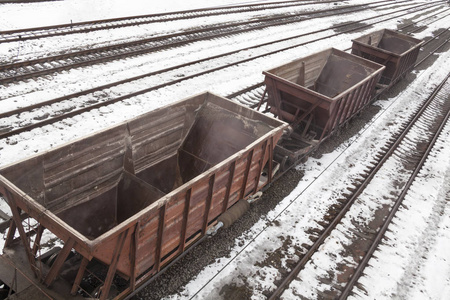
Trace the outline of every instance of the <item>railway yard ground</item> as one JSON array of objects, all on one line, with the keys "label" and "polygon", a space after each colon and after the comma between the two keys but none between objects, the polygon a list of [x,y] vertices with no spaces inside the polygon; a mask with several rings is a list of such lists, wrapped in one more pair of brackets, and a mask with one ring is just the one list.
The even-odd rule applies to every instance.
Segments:
[{"label": "railway yard ground", "polygon": [[[262,72],[331,47],[350,52],[351,40],[385,27],[425,41],[413,70],[380,94],[367,107],[321,144],[316,151],[278,178],[233,226],[207,238],[133,294],[133,299],[450,299],[450,112],[450,4],[446,1],[431,0],[397,1],[252,1],[222,0],[170,1],[149,5],[149,1],[98,0],[94,7],[84,0],[42,1],[0,4],[0,168],[59,146],[190,96],[209,91],[254,109],[265,95]],[[0,197],[1,250],[6,239],[10,209],[5,200]],[[41,243],[49,249],[64,243],[45,230]]]}]

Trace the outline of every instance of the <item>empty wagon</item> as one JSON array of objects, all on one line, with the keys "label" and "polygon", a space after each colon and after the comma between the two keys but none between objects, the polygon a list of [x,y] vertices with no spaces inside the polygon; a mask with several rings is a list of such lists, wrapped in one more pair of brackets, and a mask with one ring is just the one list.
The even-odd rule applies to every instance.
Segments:
[{"label": "empty wagon", "polygon": [[[238,201],[259,190],[271,181],[273,150],[287,124],[210,93],[204,93],[157,110],[39,155],[0,169],[0,192],[7,201],[13,213],[13,217],[0,263],[9,264],[13,272],[20,272],[21,267],[13,264],[25,260],[38,279],[34,281],[35,295],[42,293],[57,293],[62,300],[84,288],[83,296],[107,298],[113,281],[118,276],[127,282],[115,297],[123,297],[133,291],[201,237],[220,215]],[[40,239],[44,230],[48,230],[62,240],[64,245],[49,266],[42,264],[39,257]],[[96,277],[101,287],[95,295],[83,285],[85,276]],[[36,221],[36,226],[28,230],[21,221],[24,215]],[[104,267],[104,271],[96,274],[88,268],[94,261]],[[17,230],[20,236],[20,242],[13,236]],[[268,176],[261,176],[263,169]],[[50,290],[44,286],[56,287]]]},{"label": "empty wagon", "polygon": [[385,67],[381,65],[354,55],[335,49],[331,48],[312,55],[299,59],[264,72],[266,89],[268,95],[267,108],[280,119],[290,123],[294,131],[289,139],[284,139],[280,143],[280,149],[276,151],[284,156],[288,156],[293,161],[305,154],[326,137],[368,104],[374,91],[376,85]]},{"label": "empty wagon", "polygon": [[415,63],[422,45],[423,41],[410,36],[386,29],[383,29],[363,36],[359,38],[352,40],[352,53],[359,56],[386,66],[386,68],[380,80],[380,84],[387,85],[392,85],[403,76],[413,69]]}]

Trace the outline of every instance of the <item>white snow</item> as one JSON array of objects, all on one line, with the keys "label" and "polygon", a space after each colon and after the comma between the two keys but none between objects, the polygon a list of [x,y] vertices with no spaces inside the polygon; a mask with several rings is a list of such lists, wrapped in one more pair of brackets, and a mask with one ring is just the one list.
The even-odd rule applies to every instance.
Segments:
[{"label": "white snow", "polygon": [[[318,160],[310,158],[307,163],[301,166],[306,172],[305,176],[299,183],[298,187],[269,214],[266,221],[255,224],[249,233],[245,233],[247,245],[241,247],[243,239],[239,239],[229,258],[221,258],[220,262],[209,266],[185,287],[180,297],[185,299],[220,299],[220,287],[234,282],[235,278],[243,277],[257,279],[255,273],[259,268],[249,269],[248,265],[253,265],[264,260],[270,252],[279,249],[282,240],[288,237],[298,245],[307,242],[308,235],[304,234],[304,229],[309,228],[310,224],[325,214],[325,209],[350,185],[348,180],[360,173],[371,156],[376,153],[390,135],[401,122],[406,115],[405,111],[412,111],[418,103],[410,100],[416,95],[428,95],[437,83],[447,75],[448,70],[439,70],[436,66],[443,65],[450,65],[450,53],[445,53],[435,62],[435,67],[421,72],[418,77],[404,92],[394,99],[377,102],[385,108],[374,119],[374,123],[366,126],[356,137],[345,143],[338,149]],[[327,274],[320,273],[320,265],[325,264],[327,268],[335,264],[335,261],[329,261],[327,253],[332,249],[321,249],[313,264],[307,265],[301,281],[294,281],[282,299],[291,299],[299,294],[316,299],[313,295],[304,293],[311,289],[325,289],[324,284],[318,282],[316,278]],[[450,241],[447,234],[441,234],[439,241],[444,245],[435,253],[436,260],[447,262],[442,268],[432,269],[430,276],[437,276],[432,272],[442,269],[440,283],[449,285],[449,267],[447,246]],[[374,289],[384,291],[386,281],[396,283],[392,278],[376,273],[367,280],[367,285]],[[379,267],[380,270],[390,270],[398,259],[397,255],[400,250],[396,247],[391,247],[392,256],[386,256],[387,262]],[[391,294],[382,293],[376,294],[363,294],[360,299],[391,299]],[[258,285],[268,285],[276,279],[277,273],[259,279]],[[448,182],[448,174],[450,166],[445,159],[441,165],[446,171],[439,179]],[[361,216],[372,213],[375,207],[365,205],[359,207]],[[254,299],[263,299],[257,284],[250,285],[253,289]],[[428,277],[422,284],[424,289],[432,287]],[[414,225],[405,226],[406,233],[400,233],[397,235],[405,234],[409,231],[414,232]],[[340,240],[338,230],[332,238],[337,245]],[[266,222],[277,221],[277,226],[265,227]],[[414,224],[418,219],[409,217],[405,221]],[[174,295],[169,299],[179,299],[180,295]],[[448,193],[448,184],[441,187]],[[382,190],[374,191],[377,198]],[[449,215],[444,214],[443,219],[448,221]],[[412,260],[417,258],[413,255],[406,257]],[[442,155],[448,155],[448,146]],[[415,244],[423,245],[421,241],[415,241]],[[426,290],[427,293],[434,293],[434,290]],[[419,295],[416,299],[425,299]],[[382,179],[378,186],[383,186]],[[408,297],[398,299],[414,299]],[[332,239],[328,244],[333,245]],[[424,192],[431,190],[427,188]]]},{"label": "white snow", "polygon": [[[255,264],[265,260],[267,254],[280,248],[286,239],[298,247],[310,237],[305,232],[315,220],[320,219],[359,175],[373,156],[418,104],[417,100],[427,95],[450,71],[450,53],[444,51],[429,69],[414,72],[417,77],[397,98],[378,100],[381,111],[359,133],[332,152],[319,159],[311,159],[298,167],[306,173],[298,185],[278,206],[237,239],[229,257],[223,257],[208,266],[186,286],[180,295],[174,295],[169,299],[221,299],[220,289],[227,284],[243,285],[242,277],[254,292],[253,299],[263,299],[262,291],[275,288],[273,282],[280,276],[274,267],[255,268]],[[447,125],[446,136],[439,144],[442,148],[439,155],[428,161],[424,171],[399,213],[398,221],[390,227],[390,240],[384,242],[360,281],[365,287],[365,291],[355,289],[354,299],[389,299],[395,296],[401,299],[450,299],[450,207],[450,156],[449,129]],[[0,167],[17,161],[172,102],[205,90],[226,95],[263,80],[262,71],[332,46],[342,50],[350,47],[352,38],[382,28],[396,29],[399,22],[395,18],[359,32],[325,39],[194,78],[118,103],[87,112],[81,115],[0,141]],[[332,18],[303,21],[301,29],[295,24],[269,28],[263,33],[251,33],[234,37],[217,39],[212,42],[200,41],[179,48],[59,73],[49,79],[34,80],[0,87],[0,112],[47,100],[86,89],[206,57],[258,45],[270,41],[328,27],[337,20]],[[62,1],[22,4],[0,4],[0,31],[98,19],[186,10],[202,7],[214,7],[275,1],[199,0],[191,1],[97,0],[93,6],[91,0],[66,0]],[[191,20],[100,31],[90,34],[73,35],[70,39],[60,37],[16,43],[0,44],[0,61],[21,60],[67,50],[76,45],[101,45],[139,39],[143,37],[177,32],[188,26],[209,26],[228,20],[225,15],[212,18],[199,18],[197,24]],[[81,105],[90,99],[114,97],[229,63],[267,53],[281,47],[289,47],[335,33],[330,30],[323,33],[304,36],[275,45],[257,47],[222,58],[197,64],[196,68],[178,69],[109,89],[104,93],[82,96],[66,103],[48,107],[46,113]],[[316,277],[321,271],[311,266],[311,272],[305,272],[302,281],[295,281],[282,297],[293,300],[302,290],[324,284],[317,282]],[[382,10],[370,9],[339,18],[339,22],[363,20],[389,12],[389,7]],[[40,115],[34,112],[0,119],[0,126],[19,126],[21,122],[31,122]],[[418,39],[434,35],[436,30],[448,27],[448,16],[413,35]],[[331,266],[335,263],[326,256],[334,250],[330,245],[314,262],[318,266]],[[286,257],[281,263],[286,265],[286,259],[298,259],[296,252],[287,250]],[[334,8],[333,3],[302,8],[305,9]],[[448,5],[421,11],[448,11]],[[357,213],[363,216],[370,213],[371,207],[367,206]],[[254,13],[246,13],[234,19],[255,17]],[[346,1],[342,3],[355,4],[376,1]],[[424,240],[432,242],[432,248],[424,249]],[[330,238],[338,245],[340,232]],[[4,202],[0,200],[0,209],[9,213]],[[410,1],[421,5],[428,1]],[[381,195],[381,191],[374,190],[374,195]],[[390,7],[398,6],[395,0]]]},{"label": "white snow", "polygon": [[263,0],[253,1],[231,0],[197,0],[187,1],[179,0],[157,1],[133,0],[96,0],[94,5],[90,0],[65,0],[61,1],[52,1],[23,4],[1,4],[2,20],[0,24],[0,31],[7,30],[65,24],[101,19],[116,18],[160,13],[190,10],[201,8],[205,8],[226,6],[253,3],[276,2],[282,0]]}]

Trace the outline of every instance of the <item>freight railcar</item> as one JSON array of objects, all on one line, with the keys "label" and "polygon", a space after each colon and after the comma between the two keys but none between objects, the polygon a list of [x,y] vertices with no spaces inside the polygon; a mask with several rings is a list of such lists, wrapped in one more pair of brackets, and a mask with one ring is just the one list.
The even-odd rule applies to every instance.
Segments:
[{"label": "freight railcar", "polygon": [[376,31],[353,40],[351,53],[381,64],[385,65],[386,68],[381,77],[379,83],[383,85],[390,86],[396,82],[402,77],[412,70],[417,59],[420,49],[424,42],[407,35],[386,29]]},{"label": "freight railcar", "polygon": [[[137,118],[7,167],[0,169],[0,193],[6,198],[13,214],[4,251],[0,261],[3,277],[21,272],[22,279],[27,278],[30,282],[22,286],[16,293],[50,294],[54,298],[65,299],[82,291],[85,296],[105,299],[110,296],[121,297],[129,293],[204,235],[217,218],[236,202],[256,192],[272,180],[273,149],[287,124],[210,93],[205,93],[145,114]],[[45,264],[39,255],[40,239],[44,230],[48,230],[65,243],[50,264]],[[110,293],[113,280],[117,275],[124,279],[126,287],[118,296]],[[81,280],[97,272],[105,276],[97,275],[101,288],[93,291]],[[24,227],[21,218],[25,215],[35,224],[29,228]],[[19,268],[14,264],[20,261],[28,261],[28,269]],[[58,285],[57,293],[44,286]],[[18,231],[21,243],[13,235]],[[33,242],[29,237],[36,232]],[[97,269],[103,265],[103,272]],[[97,271],[89,270],[90,265]]]},{"label": "freight railcar", "polygon": [[277,154],[288,158],[289,162],[293,163],[306,155],[334,131],[368,105],[374,93],[376,85],[385,67],[381,65],[346,52],[331,48],[263,72],[265,76],[265,81],[268,98],[266,108],[279,118],[291,124],[293,132],[281,141],[277,150]]}]

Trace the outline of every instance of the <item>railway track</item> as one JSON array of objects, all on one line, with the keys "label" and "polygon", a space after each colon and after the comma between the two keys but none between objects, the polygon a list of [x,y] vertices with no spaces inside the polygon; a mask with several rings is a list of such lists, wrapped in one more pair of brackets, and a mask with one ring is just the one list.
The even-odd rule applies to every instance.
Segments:
[{"label": "railway track", "polygon": [[[386,129],[393,135],[378,152],[368,151],[369,155],[356,158],[362,165],[357,168],[359,172],[350,177],[350,185],[344,193],[336,192],[341,198],[336,199],[333,191],[328,202],[334,202],[323,218],[302,222],[311,227],[303,233],[291,227],[291,235],[299,234],[302,240],[309,240],[301,245],[290,239],[287,231],[283,232],[282,246],[272,253],[264,253],[263,246],[255,242],[273,244],[274,240],[266,240],[264,236],[279,235],[280,230],[286,230],[280,223],[295,224],[291,219],[297,220],[304,218],[303,212],[289,207],[302,195],[302,199],[314,206],[314,201],[307,200],[302,192],[289,201],[287,206],[282,211],[278,210],[275,217],[258,233],[252,232],[250,241],[229,261],[224,263],[217,275],[211,276],[195,294],[190,294],[189,299],[220,296],[225,297],[244,297],[246,288],[250,289],[253,295],[260,295],[260,290],[265,282],[274,280],[277,288],[262,292],[263,297],[276,300],[281,294],[283,299],[299,298],[346,299],[355,283],[360,293],[364,293],[364,286],[358,285],[356,282],[384,233],[405,195],[410,192],[409,185],[413,182],[425,161],[439,152],[442,147],[433,148],[443,127],[449,124],[450,105],[448,96],[450,85],[448,74],[432,95],[422,101],[418,108],[408,112],[409,118],[396,132]],[[255,269],[248,273],[251,266],[243,265],[258,259],[262,255],[264,260],[254,264]],[[268,273],[273,275],[273,268],[277,269],[278,275],[272,279],[264,278]],[[253,279],[251,285],[245,280],[246,276]],[[284,289],[293,281],[292,286],[283,294]],[[230,285],[230,281],[239,282],[236,286]],[[354,162],[350,159],[345,161],[344,165]],[[323,287],[323,290],[315,290],[315,287]],[[324,191],[312,193],[321,195]],[[440,137],[440,145],[445,136]],[[362,263],[361,267],[353,261]],[[385,183],[387,177],[391,183]],[[251,255],[246,248],[251,248]],[[420,62],[425,61],[423,56]],[[419,189],[423,188],[419,183]],[[367,216],[369,210],[371,215]]]},{"label": "railway track", "polygon": [[[246,95],[247,92],[253,91],[253,87],[243,90],[233,94],[229,96],[238,97],[242,97],[242,95]],[[446,36],[446,32],[448,32],[448,28],[447,30],[442,31],[442,35],[440,39],[444,38],[445,39],[444,46],[448,41],[448,36]],[[70,113],[69,115],[65,115],[61,117],[61,119],[70,118]],[[29,127],[25,127],[27,128],[22,131],[23,132],[30,130],[32,129]],[[254,105],[254,103],[250,103],[253,101],[247,101],[248,103],[246,104],[250,105]],[[79,110],[78,112],[74,112],[74,116],[81,113]],[[45,123],[40,123],[40,125],[36,127],[45,126]],[[95,107],[90,107],[85,111],[87,111],[94,108]],[[54,122],[56,121],[54,120],[46,124],[50,124]],[[180,81],[173,81],[176,82],[171,84],[175,84]],[[120,101],[127,98],[123,98],[119,100],[116,101]],[[103,107],[101,106],[105,104],[104,103],[99,106],[97,107]],[[261,96],[261,92],[260,90],[259,96]],[[351,32],[350,29],[346,32]],[[179,79],[182,80],[186,80],[184,77],[183,79]],[[241,100],[242,103],[245,100]],[[18,135],[18,132],[14,133]],[[193,77],[200,76],[198,75],[197,75]],[[355,29],[358,30],[358,29],[359,28]],[[162,87],[157,87],[160,88]],[[447,94],[448,96],[448,91]]]},{"label": "railway track", "polygon": [[[384,19],[375,21],[371,24],[365,24],[345,30],[340,31],[304,42],[294,44],[257,55],[230,63],[222,63],[218,66],[210,61],[218,60],[228,56],[234,55],[243,51],[257,48],[259,49],[281,41],[261,44],[249,48],[241,49],[211,57],[167,68],[94,88],[60,97],[43,102],[0,113],[0,138],[6,138],[72,117],[94,109],[122,101],[178,83],[251,61],[291,49],[335,36],[360,30],[371,26],[376,22],[381,22],[395,17],[389,15]],[[262,94],[262,84],[258,82],[256,92],[252,87],[245,93],[239,92],[228,96],[237,97],[242,104],[254,105],[255,97],[259,100]],[[148,82],[149,78],[160,76],[162,74],[168,74],[169,78],[168,82],[159,84],[140,90],[132,87],[142,82]],[[21,116],[27,117],[28,113],[34,110],[43,110],[42,115],[24,121]],[[446,11],[440,11],[431,15],[435,21],[448,16]],[[197,67],[200,72],[183,71],[191,65]],[[325,30],[319,30],[302,34],[301,37],[314,35]],[[331,28],[335,30],[353,24],[340,24]],[[207,63],[217,66],[213,68],[204,67],[201,63]],[[51,113],[45,108],[52,104]],[[191,72],[190,75],[177,76],[180,74],[184,74]],[[245,95],[253,95],[253,104],[250,97]],[[130,94],[122,91],[133,90]],[[411,14],[415,12],[407,12],[402,15]],[[354,25],[362,21],[356,20]],[[116,95],[114,99],[110,95]],[[130,88],[127,84],[132,84]],[[380,18],[377,16],[372,19]]]},{"label": "railway track", "polygon": [[[44,116],[34,124],[26,124],[28,123],[21,120],[16,124],[20,124],[17,129],[12,130],[4,125],[0,125],[0,137],[4,138],[19,134],[33,129],[34,128],[41,127],[82,113],[96,108],[132,97],[148,91],[160,88],[166,85],[164,84],[146,90],[116,98],[111,101],[105,101],[76,110],[64,108],[62,109],[70,112],[62,113],[57,111],[59,109],[55,109],[57,116]],[[58,98],[39,104],[0,114],[1,117],[5,119],[4,124],[14,124],[14,122],[10,122],[7,118],[15,114],[20,114],[33,109],[41,108],[45,105],[47,105],[76,97],[78,97],[92,93],[102,94],[102,89],[109,88],[113,86],[122,84],[128,80],[122,82],[118,82],[105,86]],[[259,88],[255,91],[254,86],[229,95],[229,97],[234,97],[240,102],[251,106],[255,106],[255,100],[259,101],[263,92],[262,87],[262,82],[255,85]],[[431,17],[435,18],[434,21],[447,16],[447,14],[440,12],[436,12]],[[181,78],[167,84],[176,84],[176,83],[190,78]],[[195,74],[192,77],[198,76],[202,74]],[[295,45],[287,48],[295,47],[299,45]],[[371,26],[369,25],[363,25],[362,27]],[[217,68],[210,71],[211,72],[218,69]],[[247,100],[252,97],[251,101]],[[93,103],[92,100],[87,102]],[[359,30],[357,28],[352,30]],[[350,30],[343,32],[350,32]],[[137,80],[134,78],[130,80]],[[416,23],[422,22],[421,20]],[[323,39],[328,37],[323,37]],[[242,51],[241,49],[237,51]]]},{"label": "railway track", "polygon": [[[346,299],[384,236],[387,230],[410,187],[433,148],[450,116],[450,104],[448,96],[450,91],[450,80],[447,76],[412,119],[392,141],[392,145],[386,146],[386,152],[378,154],[379,161],[371,161],[365,168],[370,169],[364,177],[359,179],[359,185],[347,199],[341,199],[342,207],[336,206],[337,213],[330,224],[326,225],[314,243],[272,294],[269,299],[277,299],[293,280],[302,280],[300,271],[305,269],[307,265],[311,265],[315,254],[321,246],[321,252],[334,256],[329,258],[336,260],[336,269],[324,270],[330,277],[320,279],[328,283],[329,289],[325,291],[302,291],[307,295],[316,294],[320,297],[330,297],[334,299]],[[366,206],[375,207],[373,215],[368,218],[359,219]],[[336,245],[328,246],[330,242],[335,243],[336,231],[342,246],[336,249]],[[380,182],[378,178],[391,179],[390,183],[383,183],[383,191],[379,190]],[[338,260],[335,256],[336,252],[343,255]],[[334,250],[327,250],[330,246]],[[336,229],[339,224],[339,230]]]},{"label": "railway track", "polygon": [[289,1],[258,4],[230,6],[231,7],[211,8],[199,9],[165,13],[106,19],[56,25],[52,26],[47,26],[32,28],[11,30],[5,31],[0,31],[0,43],[14,42],[51,37],[55,36],[66,35],[118,28],[163,22],[175,21],[203,17],[208,17],[220,15],[236,14],[250,12],[256,12],[284,8],[292,8],[315,4],[331,3],[336,1],[317,1],[311,0],[302,2],[294,1]]},{"label": "railway track", "polygon": [[[23,80],[33,78],[84,66],[91,65],[148,53],[161,50],[180,46],[198,41],[215,39],[250,31],[262,30],[270,26],[277,26],[289,24],[295,24],[313,18],[322,18],[337,15],[352,13],[366,9],[369,7],[373,9],[389,7],[392,3],[383,3],[374,5],[362,5],[346,7],[340,7],[330,10],[324,10],[299,13],[293,16],[287,16],[283,15],[274,17],[260,19],[243,22],[217,25],[193,30],[147,38],[136,41],[113,45],[73,52],[3,65],[0,66],[0,83],[5,83]],[[408,6],[397,11],[405,11],[409,9],[423,9],[441,4],[438,2],[433,4],[408,5]]]},{"label": "railway track", "polygon": [[[347,199],[340,199],[339,204],[335,205],[330,209],[331,213],[325,217],[328,220],[333,219],[331,225],[327,225],[325,221],[317,221],[321,228],[310,228],[307,233],[311,235],[309,239],[317,242],[313,245],[301,245],[310,249],[311,253],[318,249],[321,244],[321,241],[318,233],[322,232],[324,227],[329,226],[330,230],[334,226],[338,224],[340,219],[345,215],[345,210],[342,203],[350,203],[349,206],[355,199],[351,200]],[[428,40],[424,45],[424,52],[419,56],[418,61],[415,67],[419,66],[431,56],[440,50],[440,48],[446,45],[450,37],[448,34],[445,40],[446,41],[442,42],[442,36],[440,37],[441,43],[437,46],[434,44],[435,40],[433,39]],[[368,164],[367,169],[371,169],[374,173],[378,167],[376,167],[383,163],[382,160],[381,153],[378,153],[378,161],[372,161]],[[446,85],[445,89],[440,90],[440,92],[437,97],[442,102],[442,95],[448,95],[448,90]],[[303,260],[298,264],[304,264],[308,262],[310,257],[307,251],[301,255],[305,255]],[[275,292],[270,299],[276,299],[282,291],[284,287],[280,287],[280,290]],[[358,186],[364,187],[365,185],[362,177],[356,179]],[[354,193],[352,194],[357,196],[358,192],[354,186],[347,188]],[[406,132],[412,125],[414,120],[410,120],[410,126],[405,125],[402,129]],[[391,139],[388,143],[394,144],[400,134],[399,132],[396,137]],[[241,297],[238,291],[235,295],[234,293],[228,296],[235,297]],[[448,110],[450,103],[444,101],[443,103]],[[420,115],[420,111],[411,113],[411,116]],[[181,257],[169,265],[168,268],[177,263]],[[240,93],[236,93],[241,96],[248,92],[244,90]],[[292,275],[292,278],[286,279],[286,282],[290,282],[290,280],[295,278],[295,275]],[[267,292],[264,296],[270,297],[271,292]],[[435,98],[431,96],[428,102],[432,102]],[[136,291],[138,295],[145,286]],[[435,112],[426,112],[428,117]],[[322,294],[318,297],[328,297],[329,295]],[[328,237],[328,233],[323,233],[324,238]],[[144,292],[142,297],[146,297],[149,295]],[[151,284],[153,280],[157,280],[157,276],[148,283]],[[295,249],[295,251],[298,254],[303,252]],[[280,254],[274,253],[273,256],[277,257]],[[254,102],[248,105],[256,106]],[[199,245],[203,240],[203,239],[198,241]],[[163,274],[166,269],[159,274],[158,274],[159,275]],[[421,30],[420,27],[413,30]],[[338,216],[339,212],[341,212],[342,216]],[[288,261],[292,261],[292,259],[288,257]],[[298,297],[298,295],[294,293],[294,297]],[[424,105],[422,110],[425,110],[425,103]],[[370,174],[363,174],[366,176],[370,176]],[[347,197],[352,197],[349,193]],[[386,145],[385,150],[389,149]],[[287,169],[283,174],[289,171]],[[389,157],[388,153],[385,157]],[[149,290],[153,289],[149,286]],[[197,295],[191,298],[196,298]],[[301,270],[302,266],[299,267]],[[447,32],[448,30],[442,32]],[[250,90],[254,92],[251,88]]]}]

